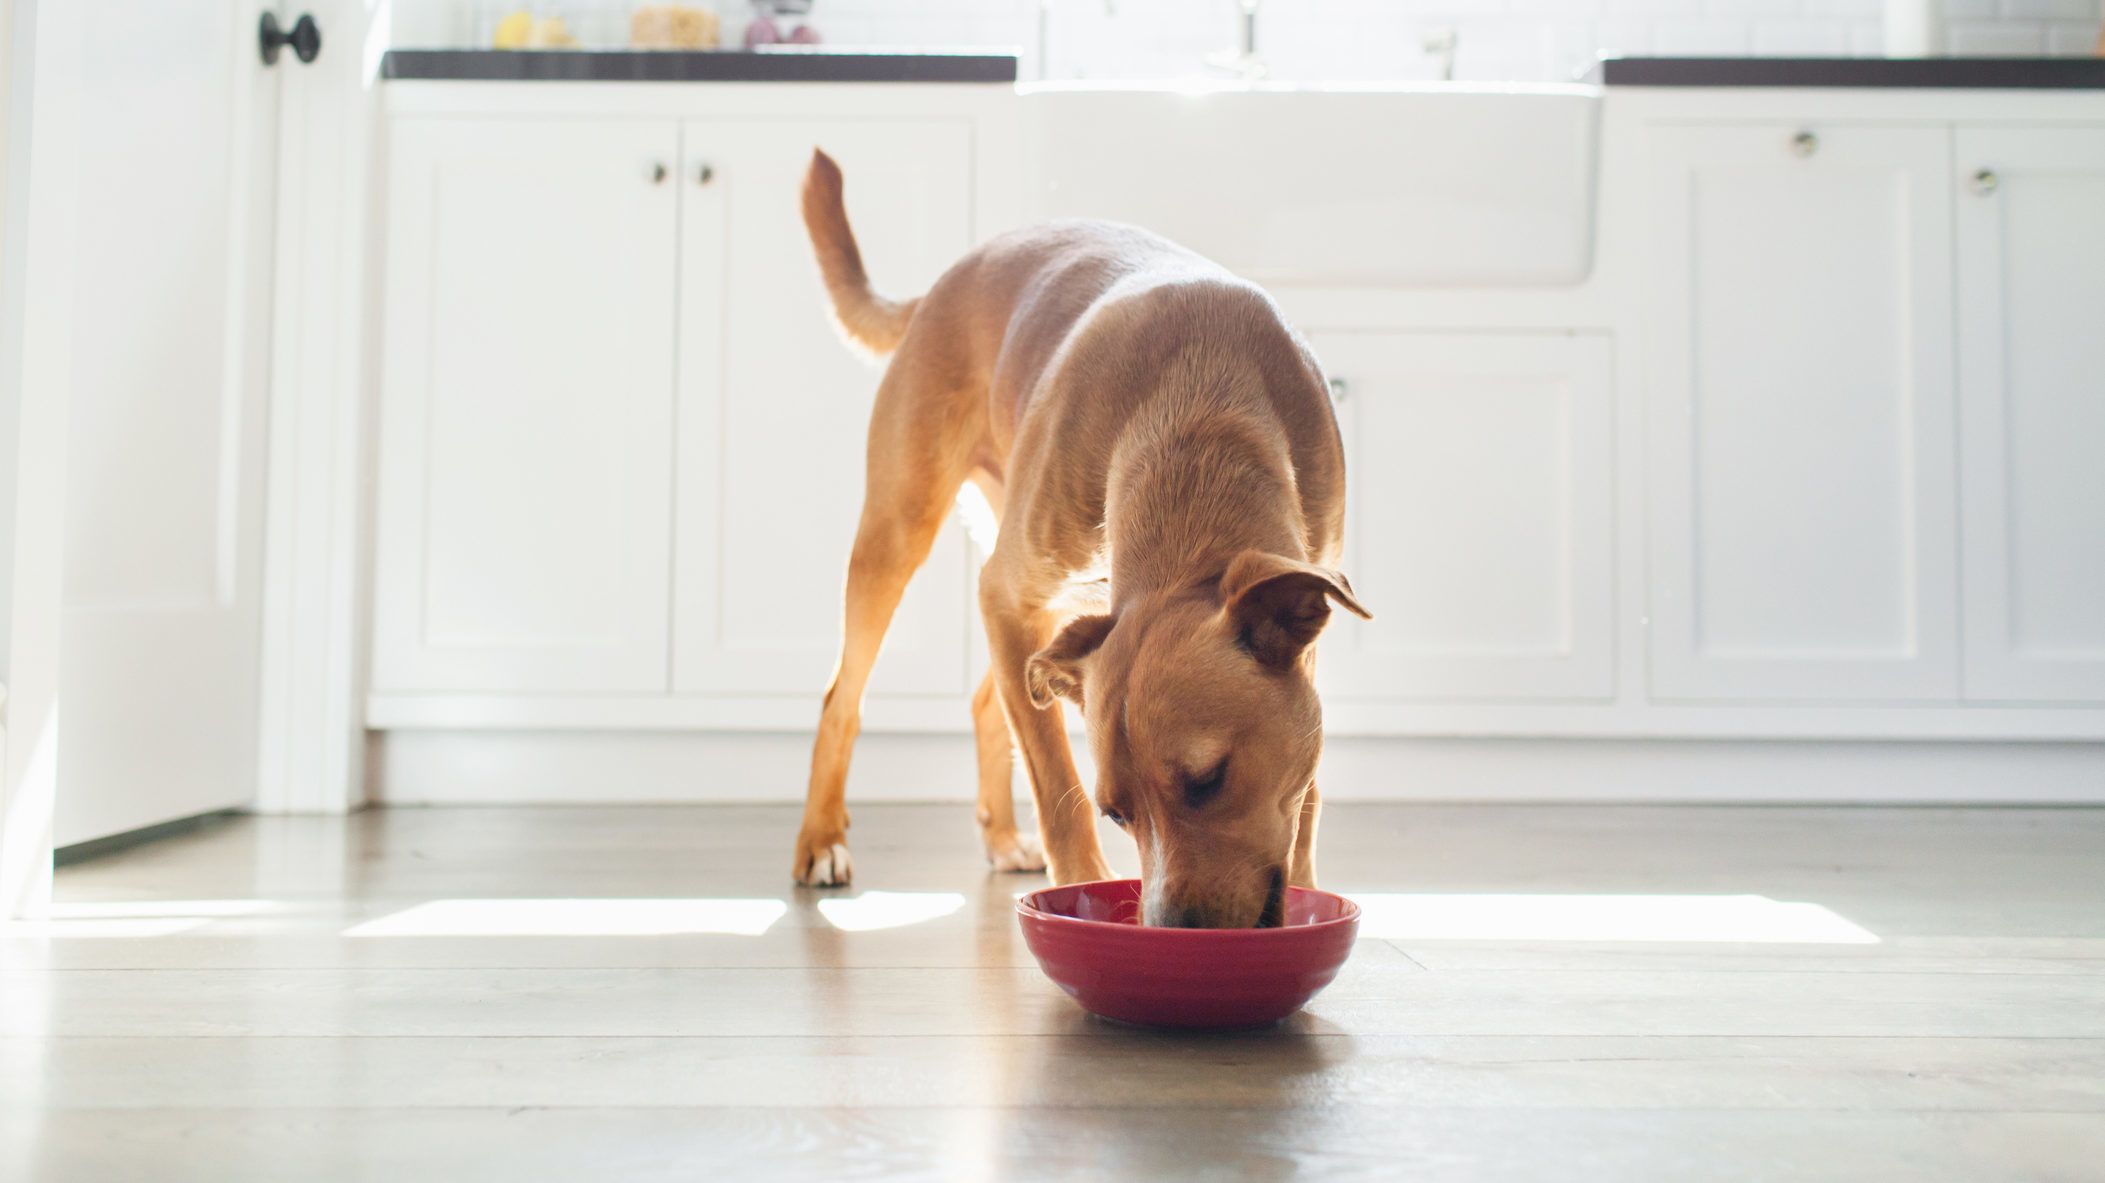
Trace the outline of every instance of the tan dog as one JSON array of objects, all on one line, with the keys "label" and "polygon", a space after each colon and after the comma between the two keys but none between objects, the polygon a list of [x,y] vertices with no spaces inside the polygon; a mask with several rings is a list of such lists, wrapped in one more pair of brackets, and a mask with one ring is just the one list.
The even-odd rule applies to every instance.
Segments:
[{"label": "tan dog", "polygon": [[[826,695],[793,872],[803,884],[845,884],[851,876],[844,788],[865,685],[889,619],[967,480],[980,487],[1002,524],[978,585],[993,667],[972,701],[979,755],[978,820],[994,867],[1035,871],[1041,859],[1017,832],[1011,790],[1012,732],[1035,794],[1044,854],[1056,884],[1108,878],[1093,822],[1097,808],[1132,834],[1140,852],[1147,924],[1228,927],[1279,923],[1284,883],[1312,886],[1322,714],[1312,682],[1313,644],[1335,601],[1365,618],[1336,562],[1344,512],[1343,449],[1318,364],[1263,291],[1178,246],[1133,227],[1064,221],[1000,237],[963,258],[920,299],[891,302],[872,293],[842,203],[842,177],[831,158],[815,152],[803,189],[803,214],[842,330],[873,354],[892,354],[871,413],[865,500],[847,575],[841,657]],[[1098,769],[1095,805],[1082,792],[1056,695],[1083,707]]]}]

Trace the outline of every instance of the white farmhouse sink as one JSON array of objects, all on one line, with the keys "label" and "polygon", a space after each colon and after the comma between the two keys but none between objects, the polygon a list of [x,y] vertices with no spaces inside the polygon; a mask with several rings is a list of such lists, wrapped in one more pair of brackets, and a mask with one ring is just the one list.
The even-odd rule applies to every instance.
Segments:
[{"label": "white farmhouse sink", "polygon": [[1135,223],[1164,234],[1259,282],[1335,285],[1528,286],[1578,283],[1590,272],[1599,89],[1585,86],[1477,87],[1446,84],[1382,89],[1300,89],[1268,86],[1199,90],[1042,86],[1023,91],[1028,193],[1033,217],[1095,217]]}]

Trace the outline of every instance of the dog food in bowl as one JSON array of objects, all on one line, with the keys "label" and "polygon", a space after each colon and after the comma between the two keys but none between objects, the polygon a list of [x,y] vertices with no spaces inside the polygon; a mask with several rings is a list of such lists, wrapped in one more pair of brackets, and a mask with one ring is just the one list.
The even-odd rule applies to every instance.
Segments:
[{"label": "dog food in bowl", "polygon": [[1031,891],[1017,901],[1025,941],[1048,976],[1086,1009],[1107,1019],[1147,1026],[1220,1029],[1267,1025],[1289,1016],[1330,983],[1350,953],[1357,931],[1360,908],[1344,897],[1312,889],[1289,888],[1280,928],[1206,929],[1150,927],[1139,924],[1140,880],[1125,878]]}]

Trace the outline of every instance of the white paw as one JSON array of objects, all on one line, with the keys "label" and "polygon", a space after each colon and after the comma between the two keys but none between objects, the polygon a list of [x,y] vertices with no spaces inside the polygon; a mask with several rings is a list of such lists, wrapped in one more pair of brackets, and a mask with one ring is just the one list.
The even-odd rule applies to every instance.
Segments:
[{"label": "white paw", "polygon": [[798,881],[805,885],[818,887],[847,885],[852,877],[852,862],[848,848],[843,843],[834,843],[829,847],[817,853],[807,874]]},{"label": "white paw", "polygon": [[997,872],[1038,872],[1045,868],[1046,862],[1035,838],[1018,835],[987,846],[987,855],[991,868]]}]

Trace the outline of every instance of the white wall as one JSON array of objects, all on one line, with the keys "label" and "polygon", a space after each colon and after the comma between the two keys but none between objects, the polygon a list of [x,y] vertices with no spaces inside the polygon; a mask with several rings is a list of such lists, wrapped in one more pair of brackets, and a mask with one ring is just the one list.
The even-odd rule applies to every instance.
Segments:
[{"label": "white wall", "polygon": [[[1280,77],[1316,80],[1383,80],[1436,78],[1438,63],[1423,47],[1428,36],[1449,28],[1457,34],[1456,76],[1466,80],[1567,80],[1603,52],[1638,54],[1858,56],[1883,52],[1885,0],[1266,0],[1260,23],[1260,48]],[[1204,74],[1204,55],[1231,46],[1236,36],[1234,0],[1047,0],[1044,48],[1051,78],[1170,78]],[[815,23],[833,44],[1004,46],[1022,51],[1025,77],[1039,77],[1040,0],[816,0]],[[2105,14],[2105,0],[1944,0],[1950,52],[1971,55],[2089,54]],[[505,0],[394,0],[396,46],[479,44],[490,22],[512,5]],[[575,14],[578,27],[620,30],[633,0],[516,0],[518,6]],[[750,11],[744,0],[684,0],[717,8],[735,38]]]}]

